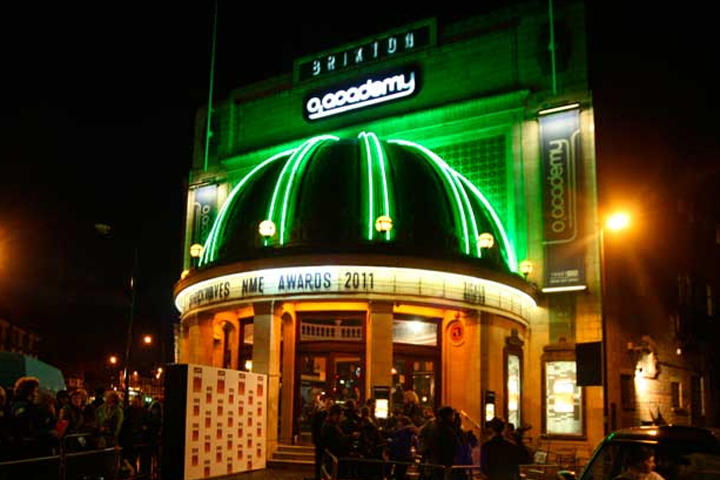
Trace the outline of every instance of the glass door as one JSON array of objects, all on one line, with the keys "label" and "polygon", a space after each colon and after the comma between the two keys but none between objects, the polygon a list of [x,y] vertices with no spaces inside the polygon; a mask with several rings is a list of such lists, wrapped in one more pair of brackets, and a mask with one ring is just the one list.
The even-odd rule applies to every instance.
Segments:
[{"label": "glass door", "polygon": [[428,407],[434,409],[436,408],[439,395],[436,389],[437,378],[436,377],[436,367],[437,363],[435,359],[401,355],[395,355],[393,365],[393,391],[392,395],[393,407],[402,409],[407,397],[406,391],[412,391],[417,395],[417,399],[421,408]]},{"label": "glass door", "polygon": [[310,422],[312,413],[319,407],[322,395],[330,395],[336,402],[341,404],[351,399],[358,403],[364,400],[362,393],[364,376],[362,371],[363,357],[349,353],[317,353],[310,352],[299,354],[300,377],[297,410],[300,414],[295,416],[298,421],[299,430],[301,434],[310,432]]}]

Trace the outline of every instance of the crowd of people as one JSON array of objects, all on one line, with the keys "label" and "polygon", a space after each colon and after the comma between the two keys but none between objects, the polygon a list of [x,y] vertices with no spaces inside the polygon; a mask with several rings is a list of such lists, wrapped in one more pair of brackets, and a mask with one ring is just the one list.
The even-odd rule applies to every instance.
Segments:
[{"label": "crowd of people", "polygon": [[140,396],[134,397],[127,408],[123,408],[120,395],[114,390],[97,389],[92,400],[82,387],[71,391],[61,390],[54,396],[42,390],[39,380],[34,377],[22,377],[17,380],[11,392],[7,392],[0,386],[0,462],[13,460],[58,455],[61,451],[74,452],[115,447],[121,447],[124,462],[130,467],[148,468],[154,446],[159,444],[162,422],[162,404],[156,400],[146,406]]},{"label": "crowd of people", "polygon": [[[497,417],[488,423],[483,433],[487,438],[478,439],[472,430],[463,429],[459,412],[449,406],[444,406],[435,411],[429,407],[422,407],[415,392],[409,390],[404,393],[404,402],[394,407],[390,417],[379,422],[375,415],[375,402],[372,398],[360,406],[353,400],[347,400],[340,404],[327,397],[323,397],[311,418],[312,439],[315,446],[315,480],[321,479],[321,468],[325,449],[341,460],[338,465],[342,477],[406,479],[409,465],[419,464],[422,479],[432,480],[445,478],[444,467],[478,465],[490,480],[520,479],[519,465],[530,463],[530,453],[522,441],[523,429],[506,428],[506,423]],[[454,469],[451,476],[458,480],[469,478],[467,470]],[[354,458],[377,460],[355,462]]]}]

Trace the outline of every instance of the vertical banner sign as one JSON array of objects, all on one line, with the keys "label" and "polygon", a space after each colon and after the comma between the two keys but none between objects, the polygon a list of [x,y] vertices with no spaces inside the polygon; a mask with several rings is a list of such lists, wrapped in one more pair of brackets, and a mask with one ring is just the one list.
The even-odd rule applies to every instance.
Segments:
[{"label": "vertical banner sign", "polygon": [[574,287],[585,285],[584,259],[584,249],[579,240],[578,201],[580,196],[578,176],[581,162],[579,109],[574,109],[539,117],[542,166],[544,235],[545,255],[545,288]]},{"label": "vertical banner sign", "polygon": [[193,239],[192,243],[204,244],[209,234],[215,220],[217,209],[217,185],[209,185],[195,189],[193,228]]}]

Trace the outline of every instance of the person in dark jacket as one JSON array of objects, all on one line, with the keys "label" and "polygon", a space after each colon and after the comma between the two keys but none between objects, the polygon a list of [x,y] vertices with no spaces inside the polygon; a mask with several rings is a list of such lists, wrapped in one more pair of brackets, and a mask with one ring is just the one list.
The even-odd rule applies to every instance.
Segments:
[{"label": "person in dark jacket", "polygon": [[487,476],[489,480],[516,480],[520,478],[520,473],[519,468],[521,456],[520,450],[515,443],[507,439],[503,432],[505,428],[505,422],[498,418],[493,418],[488,424],[494,435],[481,445],[481,466],[482,470]]},{"label": "person in dark jacket", "polygon": [[[147,445],[148,413],[144,406],[142,397],[138,395],[132,399],[130,404],[124,412],[123,417],[123,423],[120,432],[119,440],[123,450],[123,456],[134,471],[146,475],[149,471],[149,450]],[[139,457],[142,465],[138,466],[138,461]]]},{"label": "person in dark jacket", "polygon": [[16,382],[14,388],[14,399],[11,409],[12,434],[14,439],[15,452],[17,457],[31,458],[52,455],[57,438],[57,433],[54,429],[54,423],[48,422],[49,413],[39,406],[40,397],[40,387],[39,380],[34,377],[21,377]]},{"label": "person in dark jacket", "polygon": [[[460,449],[461,441],[453,422],[455,410],[450,406],[446,406],[439,409],[435,419],[425,424],[421,429],[419,434],[420,438],[420,449],[426,463],[438,466],[451,467],[454,463],[456,452]],[[431,467],[428,471],[430,472],[428,476],[433,479],[440,479],[444,478],[444,472],[440,469],[436,467]]]},{"label": "person in dark jacket", "polygon": [[[389,456],[390,460],[400,462],[413,462],[412,448],[416,443],[417,427],[406,417],[401,415],[397,417],[397,428],[390,434],[389,441]],[[396,480],[405,480],[408,467],[408,465],[395,465],[393,474]]]},{"label": "person in dark jacket", "polygon": [[[343,414],[343,407],[334,403],[329,410],[321,431],[321,446],[337,458],[345,458],[349,456],[351,452],[352,440],[358,437],[359,433],[346,434],[341,427],[341,418]],[[348,466],[344,462],[340,462],[338,466],[339,471],[337,475],[345,477]]]},{"label": "person in dark jacket", "polygon": [[327,417],[328,412],[334,401],[330,398],[324,398],[322,405],[312,413],[310,418],[311,428],[311,436],[312,442],[315,448],[315,480],[320,480],[321,476],[321,470],[324,447],[322,446],[321,435],[323,426]]},{"label": "person in dark jacket", "polygon": [[11,430],[12,426],[9,411],[7,408],[7,398],[5,390],[0,386],[0,462],[11,459],[12,457],[12,432]]},{"label": "person in dark jacket", "polygon": [[89,447],[89,438],[77,435],[87,434],[88,436],[93,429],[91,425],[88,421],[88,413],[86,409],[87,397],[87,392],[83,389],[76,389],[70,395],[70,402],[60,410],[59,418],[68,422],[65,432],[65,444],[68,449],[72,451],[76,451],[85,449]]}]

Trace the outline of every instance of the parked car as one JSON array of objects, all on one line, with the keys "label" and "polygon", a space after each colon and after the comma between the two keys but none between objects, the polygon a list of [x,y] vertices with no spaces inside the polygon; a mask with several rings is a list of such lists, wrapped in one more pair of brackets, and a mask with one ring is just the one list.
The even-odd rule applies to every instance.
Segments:
[{"label": "parked car", "polygon": [[[621,476],[629,462],[629,458],[641,447],[648,447],[654,455],[654,471],[667,480],[720,480],[720,430],[707,428],[671,425],[662,426],[626,428],[612,433],[605,438],[595,450],[590,460],[581,473],[578,480],[613,480]],[[574,479],[575,477],[567,472],[559,478]]]}]

